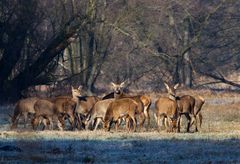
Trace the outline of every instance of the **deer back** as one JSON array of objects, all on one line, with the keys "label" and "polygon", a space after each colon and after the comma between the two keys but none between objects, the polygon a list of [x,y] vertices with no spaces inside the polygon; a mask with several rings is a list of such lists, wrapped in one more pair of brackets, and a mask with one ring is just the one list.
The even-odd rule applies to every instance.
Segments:
[{"label": "deer back", "polygon": [[193,97],[189,95],[183,95],[185,96],[178,97],[177,100],[178,109],[180,113],[187,113],[194,114],[194,111],[195,101],[194,97]]},{"label": "deer back", "polygon": [[128,115],[129,112],[133,110],[137,110],[136,109],[138,105],[138,103],[133,100],[129,98],[122,98],[124,99],[119,99],[114,101],[111,103],[110,104],[107,110],[104,120],[107,121],[107,120],[110,121],[112,119],[114,119],[115,122],[118,118]]},{"label": "deer back", "polygon": [[39,101],[38,99],[34,105],[35,113],[38,117],[39,115],[43,116],[52,116],[58,114],[57,108],[56,108],[55,104],[48,100],[43,99],[39,99]]},{"label": "deer back", "polygon": [[95,104],[96,102],[100,100],[98,97],[94,96],[81,96],[83,97],[79,97],[78,99],[77,108],[76,106],[76,111],[77,113],[88,114]]},{"label": "deer back", "polygon": [[178,111],[177,110],[177,105],[176,101],[173,100],[169,98],[165,97],[161,97],[156,101],[155,106],[155,111],[156,115],[160,116],[161,115],[168,116],[166,117],[176,118],[177,116]]}]

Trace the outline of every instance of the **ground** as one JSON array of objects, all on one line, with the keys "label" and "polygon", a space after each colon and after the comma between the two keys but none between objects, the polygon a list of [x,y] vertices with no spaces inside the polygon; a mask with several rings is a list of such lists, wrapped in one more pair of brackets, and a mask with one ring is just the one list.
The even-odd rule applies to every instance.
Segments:
[{"label": "ground", "polygon": [[[112,129],[109,133],[99,129],[97,132],[87,131],[66,131],[62,132],[58,131],[39,131],[35,132],[30,129],[24,129],[21,125],[17,130],[13,131],[9,130],[8,116],[8,112],[12,113],[13,106],[2,106],[0,116],[1,121],[0,134],[0,162],[19,163],[25,163],[48,162],[53,163],[66,162],[71,163],[75,162],[86,163],[240,163],[240,99],[237,94],[233,93],[216,94],[212,93],[209,95],[204,95],[206,102],[202,109],[203,119],[203,125],[199,132],[195,133],[168,133],[164,131],[160,132],[156,131],[155,122],[153,118],[151,121],[151,129],[147,132],[128,133],[124,131],[116,132]],[[154,102],[150,110],[154,111]],[[152,96],[154,100],[158,96]]]}]

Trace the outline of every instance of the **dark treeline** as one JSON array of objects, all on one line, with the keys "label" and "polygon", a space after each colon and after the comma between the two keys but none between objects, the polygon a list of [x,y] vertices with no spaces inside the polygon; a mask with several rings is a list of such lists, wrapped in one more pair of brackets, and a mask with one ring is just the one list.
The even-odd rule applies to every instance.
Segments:
[{"label": "dark treeline", "polygon": [[[239,39],[240,35],[240,1],[228,1],[220,0],[216,1],[198,0],[194,1],[188,0],[184,1],[152,0],[91,0],[87,1],[75,0],[0,0],[0,94],[1,100],[17,99],[22,96],[23,92],[29,88],[38,85],[62,84],[77,85],[82,84],[88,93],[97,92],[99,88],[106,88],[111,81],[119,81],[128,80],[128,85],[140,89],[161,89],[162,81],[179,82],[184,86],[190,88],[196,87],[202,84],[225,83],[232,86],[239,87],[237,73],[240,67]],[[229,75],[235,75],[234,79]]]}]

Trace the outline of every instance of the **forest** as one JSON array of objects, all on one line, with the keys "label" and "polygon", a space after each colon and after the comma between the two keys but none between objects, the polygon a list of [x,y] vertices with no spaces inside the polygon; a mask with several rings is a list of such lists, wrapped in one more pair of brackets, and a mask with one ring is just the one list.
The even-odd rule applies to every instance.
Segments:
[{"label": "forest", "polygon": [[0,0],[0,93],[1,101],[15,100],[26,96],[40,85],[57,90],[70,90],[70,85],[77,86],[82,85],[87,94],[96,94],[108,90],[110,82],[118,82],[127,81],[128,89],[150,92],[162,91],[164,81],[171,83],[180,83],[182,87],[196,89],[200,88],[215,89],[239,89],[240,48],[239,44],[240,30],[240,2],[233,0],[219,0],[215,1],[199,0],[194,1],[188,0],[181,1],[157,0],[91,0],[87,1],[71,0]]}]

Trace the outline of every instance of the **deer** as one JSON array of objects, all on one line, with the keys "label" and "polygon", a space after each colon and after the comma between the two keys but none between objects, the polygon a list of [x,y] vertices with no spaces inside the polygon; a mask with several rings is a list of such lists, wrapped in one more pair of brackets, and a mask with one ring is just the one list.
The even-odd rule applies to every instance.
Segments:
[{"label": "deer", "polygon": [[155,111],[154,116],[156,120],[158,128],[158,131],[162,130],[161,129],[161,119],[162,121],[162,125],[164,126],[167,124],[165,123],[166,121],[168,126],[169,125],[167,129],[166,128],[167,132],[175,132],[177,128],[178,115],[177,104],[175,100],[168,97],[160,97],[156,100],[155,105]]},{"label": "deer", "polygon": [[164,82],[164,84],[167,90],[169,98],[170,98],[176,101],[178,109],[179,116],[178,123],[178,131],[179,133],[181,128],[180,124],[181,118],[184,114],[188,121],[187,124],[187,132],[190,132],[190,127],[194,122],[195,126],[195,132],[199,131],[198,130],[197,125],[197,120],[196,118],[198,114],[199,119],[200,117],[200,122],[202,122],[202,117],[201,113],[199,114],[200,111],[203,104],[204,104],[204,100],[203,98],[199,98],[198,102],[196,105],[196,100],[193,96],[187,95],[180,96],[176,96],[176,91],[179,85],[180,84],[177,84],[173,87]]},{"label": "deer", "polygon": [[147,129],[149,128],[150,122],[149,108],[151,104],[151,100],[149,96],[143,95],[132,96],[127,94],[123,93],[123,89],[125,85],[125,82],[119,83],[121,84],[116,84],[112,82],[111,83],[112,87],[114,92],[109,94],[102,98],[104,99],[109,98],[111,98],[109,97],[117,99],[126,98],[130,98],[137,102],[138,104],[137,113],[139,116],[141,121],[140,122],[140,128],[142,129],[144,123],[146,118],[148,123]]},{"label": "deer", "polygon": [[[68,119],[69,122],[71,126],[72,131],[75,127],[75,112],[76,102],[70,97],[64,96],[60,96],[52,99],[51,98],[51,102],[54,103],[56,107],[58,112],[62,114],[62,120]],[[65,128],[65,121],[62,122],[62,127]]]},{"label": "deer", "polygon": [[76,106],[75,111],[77,122],[76,120],[76,125],[78,128],[79,129],[83,129],[85,128],[85,124],[84,123],[90,111],[93,107],[96,102],[100,100],[101,99],[96,96],[81,96],[81,87],[80,87],[77,89],[76,89],[72,87],[72,91],[73,99],[76,103]]},{"label": "deer", "polygon": [[[49,130],[50,129],[53,129],[53,120],[56,121],[57,121],[57,125],[60,130],[63,130],[63,126],[62,128],[63,122],[63,118],[61,114],[58,110],[55,104],[52,102],[48,100],[44,99],[40,99],[35,102],[34,107],[35,112],[32,121],[32,126],[34,131],[40,123],[41,119],[42,118],[46,119],[48,127],[50,126]],[[45,128],[45,124],[43,128],[42,130],[46,129]],[[62,125],[60,125],[61,122]],[[59,122],[60,120],[60,123]]]},{"label": "deer", "polygon": [[110,103],[107,109],[104,119],[104,126],[105,130],[110,131],[111,125],[113,123],[115,123],[116,132],[118,130],[118,126],[117,124],[119,119],[126,117],[127,118],[126,127],[128,130],[129,133],[130,131],[130,127],[128,123],[130,119],[133,123],[133,130],[135,133],[136,129],[137,122],[136,117],[136,112],[138,107],[138,103],[132,99],[128,98],[124,98],[120,99],[117,99]]},{"label": "deer", "polygon": [[102,123],[105,116],[108,108],[111,102],[112,103],[115,99],[112,98],[110,99],[101,100],[97,102],[96,103],[93,107],[89,113],[88,117],[86,121],[87,121],[86,125],[86,129],[89,129],[89,127],[91,124],[95,132],[98,127],[100,123]]},{"label": "deer", "polygon": [[11,120],[12,124],[10,128],[13,129],[17,128],[18,122],[21,116],[22,118],[23,116],[24,122],[24,126],[26,129],[26,126],[28,118],[29,115],[33,115],[35,113],[34,106],[35,102],[40,98],[34,97],[29,97],[31,98],[27,98],[19,100],[16,104],[15,107],[13,116],[9,115],[11,118]]}]

